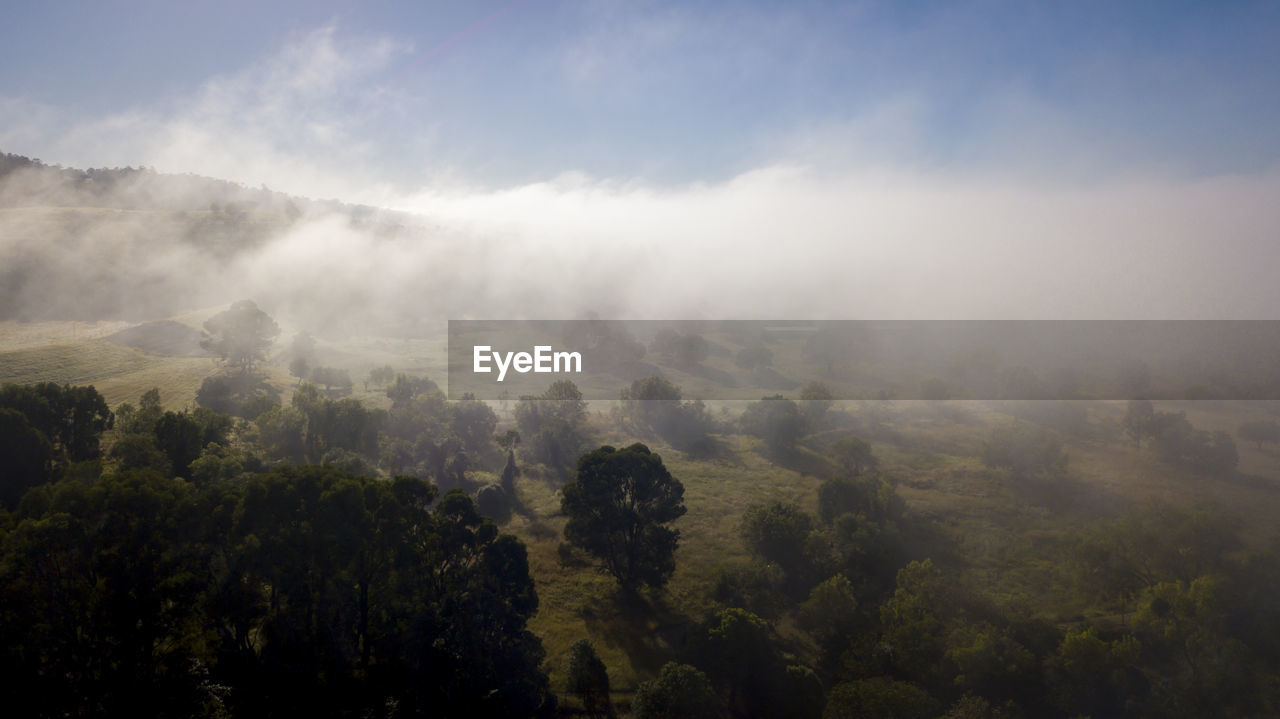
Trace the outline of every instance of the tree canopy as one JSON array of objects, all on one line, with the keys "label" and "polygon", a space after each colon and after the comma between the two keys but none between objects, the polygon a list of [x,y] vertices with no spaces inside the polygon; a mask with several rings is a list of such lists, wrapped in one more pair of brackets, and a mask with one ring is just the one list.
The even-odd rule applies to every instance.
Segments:
[{"label": "tree canopy", "polygon": [[212,317],[204,323],[201,347],[221,358],[228,366],[242,373],[251,373],[259,361],[264,360],[267,352],[280,332],[280,328],[271,317],[261,310],[250,299],[234,302],[229,309]]},{"label": "tree canopy", "polygon": [[668,472],[659,456],[638,442],[621,450],[605,445],[580,458],[576,480],[565,486],[561,508],[570,518],[563,531],[569,543],[583,549],[600,561],[603,568],[626,589],[637,589],[640,585],[663,586],[674,571],[679,531],[666,525],[684,515],[683,485]]}]

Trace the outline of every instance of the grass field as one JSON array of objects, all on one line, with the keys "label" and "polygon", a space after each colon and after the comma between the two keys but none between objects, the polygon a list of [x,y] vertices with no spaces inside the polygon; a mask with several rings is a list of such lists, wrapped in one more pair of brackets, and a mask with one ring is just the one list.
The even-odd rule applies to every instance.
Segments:
[{"label": "grass field", "polygon": [[[504,528],[526,542],[541,604],[530,628],[542,638],[554,689],[562,690],[569,646],[579,638],[591,638],[608,669],[619,700],[626,702],[637,683],[651,677],[674,654],[685,631],[714,607],[710,594],[719,567],[749,560],[738,536],[739,521],[748,505],[776,501],[793,502],[814,511],[823,460],[816,454],[831,440],[854,431],[870,442],[885,474],[893,479],[913,518],[951,545],[954,566],[966,580],[1000,600],[1057,623],[1077,622],[1087,601],[1070,593],[1058,571],[1064,538],[1086,524],[1156,500],[1179,506],[1210,502],[1240,520],[1245,540],[1256,547],[1275,538],[1275,517],[1280,516],[1280,451],[1239,442],[1240,466],[1234,477],[1212,478],[1156,461],[1148,449],[1136,449],[1117,431],[1125,403],[1089,402],[1090,436],[1063,436],[1069,459],[1067,478],[1053,488],[1032,490],[985,466],[979,457],[991,427],[1017,421],[991,402],[837,402],[837,427],[807,438],[797,460],[781,467],[766,457],[758,440],[736,434],[721,436],[711,459],[694,459],[650,438],[645,439],[685,487],[687,514],[675,523],[682,535],[675,574],[665,591],[643,593],[639,601],[619,595],[612,580],[587,566],[563,566],[558,550],[565,518],[559,515],[559,479],[530,471],[518,484],[522,509]],[[212,358],[156,355],[103,339],[122,325],[75,323],[0,323],[0,382],[93,384],[113,406],[157,386],[167,407],[191,406],[201,381],[217,369]],[[319,343],[321,361],[351,370],[357,397],[380,407],[388,402],[379,388],[365,389],[362,381],[370,367],[387,364],[399,371],[424,372],[436,379],[445,359],[442,341],[367,338],[347,343]],[[1259,403],[1186,403],[1159,407],[1185,410],[1196,427],[1233,432],[1240,422],[1264,416],[1270,407]],[[619,433],[608,420],[608,402],[594,402],[592,423],[597,442],[621,446],[636,440]],[[287,374],[287,353],[281,350],[270,358],[269,378],[287,400],[296,380]],[[811,650],[783,619],[776,629],[801,657]],[[203,318],[198,314],[177,319],[195,327]],[[510,423],[510,406],[499,413]]]}]

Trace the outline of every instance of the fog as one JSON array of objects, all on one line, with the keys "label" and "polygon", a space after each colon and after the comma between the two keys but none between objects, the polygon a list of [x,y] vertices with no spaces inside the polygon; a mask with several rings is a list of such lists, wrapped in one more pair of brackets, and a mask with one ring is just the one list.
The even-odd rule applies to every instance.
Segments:
[{"label": "fog", "polygon": [[[1280,253],[1280,172],[1193,174],[1151,162],[1097,163],[1080,173],[1079,157],[1103,158],[1116,149],[1008,101],[989,120],[1010,137],[989,155],[1012,158],[1000,166],[929,163],[888,100],[837,132],[828,127],[792,136],[749,158],[751,168],[698,182],[660,182],[637,177],[597,177],[575,169],[571,161],[543,181],[479,182],[452,164],[431,164],[431,135],[402,149],[424,157],[417,174],[378,165],[389,146],[374,141],[381,124],[403,109],[404,91],[372,78],[409,48],[384,39],[342,39],[332,25],[299,37],[281,51],[160,106],[136,108],[90,121],[62,121],[56,108],[3,103],[5,150],[74,166],[145,165],[157,168],[93,194],[49,179],[51,171],[10,173],[0,193],[0,263],[4,268],[3,316],[154,319],[251,298],[292,326],[416,333],[424,323],[451,318],[572,318],[588,313],[617,318],[1080,319],[1274,319],[1280,296],[1274,277]],[[1021,160],[1015,152],[1037,138],[1037,124],[1052,125],[1051,141]],[[181,173],[233,180],[245,187],[206,183]],[[333,198],[362,207],[302,199]],[[232,203],[230,215],[209,208]]]},{"label": "fog", "polygon": [[[1192,181],[1128,181],[1090,187],[1037,186],[880,171],[823,172],[812,168],[777,166],[754,171],[721,183],[670,189],[569,177],[491,192],[436,188],[385,199],[399,214],[374,215],[353,208],[298,201],[305,210],[296,220],[258,209],[236,222],[219,222],[199,187],[180,199],[122,189],[92,201],[111,210],[54,210],[49,207],[83,206],[85,200],[44,187],[34,207],[8,208],[0,216],[0,251],[12,280],[6,283],[6,316],[161,317],[250,297],[293,322],[412,328],[415,319],[603,316],[624,318],[1073,319],[1274,319],[1280,207],[1266,201],[1280,195],[1278,177],[1222,177]],[[183,179],[144,174],[138,181],[159,189]],[[27,172],[7,179],[6,197],[39,174]]]}]

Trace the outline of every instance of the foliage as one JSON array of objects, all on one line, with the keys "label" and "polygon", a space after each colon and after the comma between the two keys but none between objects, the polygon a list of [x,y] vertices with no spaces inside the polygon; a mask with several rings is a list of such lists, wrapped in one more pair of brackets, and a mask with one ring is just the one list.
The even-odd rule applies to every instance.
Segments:
[{"label": "foliage", "polygon": [[478,457],[492,450],[491,442],[498,420],[497,415],[487,403],[477,399],[469,393],[463,396],[461,400],[451,405],[450,430],[461,442],[465,450],[472,455]]},{"label": "foliage", "polygon": [[808,427],[815,428],[823,426],[827,413],[833,404],[834,396],[826,385],[817,381],[812,381],[801,388],[799,396],[800,403],[805,415]]},{"label": "foliage", "polygon": [[554,699],[539,667],[543,649],[525,625],[538,606],[523,544],[484,521],[464,494],[446,494],[432,511],[435,488],[410,478],[381,481],[357,478],[332,468],[283,468],[235,486],[211,484],[202,489],[148,470],[121,472],[94,483],[64,482],[46,488],[14,526],[0,535],[1,662],[12,680],[6,697],[47,717],[69,714],[289,716],[378,715],[393,704],[399,716],[542,716],[554,711]]},{"label": "foliage", "polygon": [[693,666],[672,662],[664,664],[655,680],[641,683],[637,689],[632,706],[632,715],[637,719],[685,719],[689,717],[704,717],[711,719],[722,714],[720,703],[707,676]]},{"label": "foliage", "polygon": [[827,480],[820,486],[818,494],[818,514],[823,523],[830,524],[843,514],[851,514],[879,523],[887,521],[899,522],[905,510],[905,504],[891,484],[878,474],[860,477],[844,477]]},{"label": "foliage", "polygon": [[874,470],[878,464],[869,444],[856,436],[851,435],[837,440],[831,444],[828,451],[843,474],[852,477],[858,476],[865,472]]},{"label": "foliage", "polygon": [[652,375],[646,378],[633,381],[629,388],[623,390],[620,399],[620,411],[626,425],[634,431],[643,432],[652,431],[681,451],[692,452],[704,451],[710,447],[709,435],[715,423],[702,401],[681,402],[681,389],[660,375]]},{"label": "foliage", "polygon": [[882,626],[882,641],[892,666],[905,676],[926,682],[934,681],[940,672],[941,662],[946,646],[948,616],[950,605],[946,600],[948,590],[939,571],[930,560],[912,562],[898,572],[896,589],[892,597],[881,606],[879,614]]},{"label": "foliage", "polygon": [[505,522],[511,515],[512,503],[510,498],[502,486],[495,484],[486,484],[477,491],[475,501],[477,510],[484,516],[498,523]]},{"label": "foliage", "polygon": [[389,364],[371,369],[369,373],[367,383],[372,384],[378,387],[385,387],[391,383],[395,376],[394,370]]},{"label": "foliage", "polygon": [[587,714],[591,716],[613,716],[614,712],[610,697],[610,685],[607,669],[588,639],[580,639],[571,646],[567,671],[566,692],[577,696],[582,703]]},{"label": "foliage", "polygon": [[937,715],[939,704],[926,690],[917,685],[884,677],[878,677],[839,684],[832,689],[822,715],[823,719],[931,719]]},{"label": "foliage", "polygon": [[852,584],[843,574],[837,574],[814,587],[809,596],[797,609],[797,619],[800,626],[816,639],[823,651],[824,658],[828,664],[834,664],[860,623],[858,604]]},{"label": "foliage", "polygon": [[776,619],[787,604],[781,592],[785,576],[777,566],[768,566],[753,562],[719,567],[712,591],[712,598],[726,607],[740,607],[766,619]]},{"label": "foliage", "polygon": [[243,374],[252,372],[258,363],[265,359],[266,353],[280,332],[280,328],[271,317],[261,310],[251,300],[241,300],[232,304],[230,308],[212,317],[204,323],[201,347],[220,358],[230,367]]},{"label": "foliage", "polygon": [[1238,463],[1238,453],[1234,442],[1226,432],[1221,431],[1211,432],[1195,429],[1182,412],[1175,413],[1157,412],[1153,417],[1152,447],[1157,457],[1165,461],[1185,465],[1202,472],[1217,474],[1233,471]]},{"label": "foliage", "polygon": [[93,386],[74,386],[43,382],[33,385],[6,384],[0,390],[0,407],[17,411],[24,415],[31,427],[37,430],[73,463],[97,458],[100,454],[100,438],[105,431],[113,426],[113,416],[103,398]]},{"label": "foliage", "polygon": [[327,393],[336,387],[341,393],[349,393],[353,385],[349,372],[345,369],[321,366],[312,367],[306,378],[315,385],[323,386]]},{"label": "foliage", "polygon": [[24,414],[12,409],[0,409],[0,507],[14,509],[29,488],[52,481],[54,475],[55,454],[53,447],[43,434],[31,425]]},{"label": "foliage", "polygon": [[680,533],[666,525],[684,515],[683,485],[666,471],[660,456],[638,443],[620,450],[605,445],[580,458],[576,480],[564,487],[561,509],[569,518],[564,530],[566,540],[600,560],[602,567],[626,589],[633,590],[642,585],[663,586],[674,571],[674,554]]},{"label": "foliage", "polygon": [[816,525],[813,516],[800,509],[799,505],[776,502],[768,505],[751,505],[745,512],[740,530],[740,534],[747,549],[765,561],[774,563],[790,576],[804,573],[808,567],[807,546],[810,534]]},{"label": "foliage", "polygon": [[1024,424],[1018,424],[993,430],[984,446],[982,457],[983,462],[991,467],[1006,469],[1017,479],[1047,478],[1059,478],[1065,474],[1068,460],[1060,439],[1054,432]]},{"label": "foliage", "polygon": [[771,453],[782,454],[794,450],[796,442],[808,432],[808,420],[795,402],[779,395],[775,395],[748,405],[740,420],[741,427],[745,433],[764,439],[767,448]]},{"label": "foliage", "polygon": [[1143,588],[1162,582],[1189,581],[1224,564],[1230,555],[1240,547],[1236,520],[1219,509],[1211,506],[1188,510],[1157,504],[1131,512],[1115,520],[1098,522],[1082,531],[1074,541],[1072,559],[1079,587],[1095,596],[1119,602],[1123,609]]},{"label": "foliage", "polygon": [[704,672],[733,716],[781,716],[787,704],[785,666],[781,655],[771,639],[768,623],[741,608],[728,608],[715,613],[690,638],[686,653],[689,663]]},{"label": "foliage", "polygon": [[580,455],[588,440],[586,421],[586,404],[580,391],[570,380],[554,382],[543,395],[521,397],[515,408],[515,417],[525,448],[522,453],[527,455],[530,460],[560,472],[567,472]]}]

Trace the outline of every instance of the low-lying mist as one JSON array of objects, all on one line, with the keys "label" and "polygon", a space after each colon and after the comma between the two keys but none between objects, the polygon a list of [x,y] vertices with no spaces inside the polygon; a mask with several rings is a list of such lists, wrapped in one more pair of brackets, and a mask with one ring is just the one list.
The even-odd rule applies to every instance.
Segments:
[{"label": "low-lying mist", "polygon": [[570,318],[588,314],[624,318],[827,318],[1032,319],[1271,318],[1279,299],[1272,274],[1279,251],[1267,229],[1280,225],[1280,209],[1265,200],[1280,193],[1276,176],[1177,182],[1132,181],[1090,188],[1031,186],[868,171],[833,174],[800,167],[770,167],[718,184],[665,189],[598,182],[578,176],[498,191],[429,190],[380,198],[391,211],[307,200],[207,179],[143,171],[85,172],[23,166],[9,171],[0,188],[0,316],[29,319],[154,319],[251,298],[283,321],[317,331],[416,333],[426,324],[450,318]]}]

